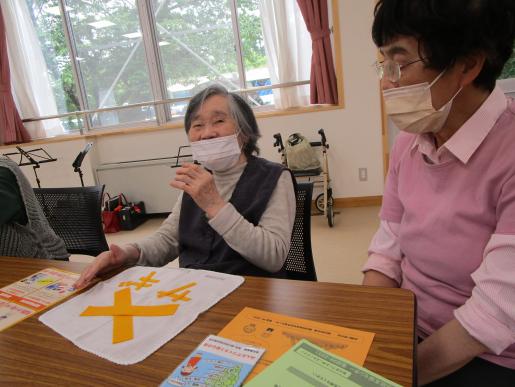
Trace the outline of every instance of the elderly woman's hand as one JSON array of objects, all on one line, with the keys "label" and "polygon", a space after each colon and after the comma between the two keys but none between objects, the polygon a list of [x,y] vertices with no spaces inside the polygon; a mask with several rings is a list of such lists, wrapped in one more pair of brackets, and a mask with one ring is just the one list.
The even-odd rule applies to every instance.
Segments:
[{"label": "elderly woman's hand", "polygon": [[208,218],[213,218],[218,212],[226,204],[220,195],[215,185],[212,174],[205,170],[204,168],[196,164],[186,163],[177,169],[175,178],[170,184],[171,186],[182,190],[189,194],[200,208],[206,212]]},{"label": "elderly woman's hand", "polygon": [[124,265],[131,261],[135,261],[139,256],[140,252],[135,246],[131,245],[119,246],[115,244],[110,244],[110,250],[100,253],[91,264],[87,266],[85,270],[81,274],[80,278],[73,285],[77,290],[85,287],[90,284],[96,279],[98,274],[104,273]]}]

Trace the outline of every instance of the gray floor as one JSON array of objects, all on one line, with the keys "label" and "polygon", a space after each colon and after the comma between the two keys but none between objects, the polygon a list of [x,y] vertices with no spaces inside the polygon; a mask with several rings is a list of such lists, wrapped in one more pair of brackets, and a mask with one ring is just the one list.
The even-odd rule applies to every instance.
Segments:
[{"label": "gray floor", "polygon": [[[379,224],[378,213],[380,207],[363,207],[357,208],[337,209],[341,212],[335,218],[335,226],[330,229],[324,216],[312,216],[312,246],[316,269],[319,281],[355,284],[361,283],[362,277],[360,269],[366,260],[368,245]],[[108,243],[122,244],[136,241],[151,233],[159,227],[163,219],[150,219],[134,231],[123,231],[113,234],[107,234]],[[82,261],[89,261],[92,257],[80,256],[72,256],[71,260]],[[171,266],[177,266],[174,261]]]}]

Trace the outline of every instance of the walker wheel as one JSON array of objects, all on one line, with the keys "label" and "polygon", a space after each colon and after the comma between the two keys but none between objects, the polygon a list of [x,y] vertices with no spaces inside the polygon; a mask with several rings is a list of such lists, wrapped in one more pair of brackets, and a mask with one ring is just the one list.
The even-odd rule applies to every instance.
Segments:
[{"label": "walker wheel", "polygon": [[[315,204],[316,207],[319,212],[324,213],[324,194],[322,193],[316,197]],[[333,203],[332,193],[328,193],[327,202],[328,202],[328,206],[331,205],[332,207]]]},{"label": "walker wheel", "polygon": [[317,209],[320,213],[324,213],[324,194],[322,193],[317,196],[315,201],[315,205]]},{"label": "walker wheel", "polygon": [[327,215],[329,228],[334,226],[334,213],[333,208],[332,197],[330,202],[328,202]]}]

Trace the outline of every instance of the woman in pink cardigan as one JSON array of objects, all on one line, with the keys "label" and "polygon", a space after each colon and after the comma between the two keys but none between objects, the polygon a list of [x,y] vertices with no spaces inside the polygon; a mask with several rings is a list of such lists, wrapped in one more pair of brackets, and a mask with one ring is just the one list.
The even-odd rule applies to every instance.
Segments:
[{"label": "woman in pink cardigan", "polygon": [[369,247],[369,258],[364,268],[364,285],[407,288],[416,294],[418,307],[418,383],[436,386],[515,386],[515,102],[507,98],[496,85],[496,80],[513,51],[515,31],[515,2],[511,0],[382,0],[376,5],[372,36],[385,59],[375,64],[382,82],[385,109],[390,119],[401,131],[392,150],[380,216],[381,224]]}]

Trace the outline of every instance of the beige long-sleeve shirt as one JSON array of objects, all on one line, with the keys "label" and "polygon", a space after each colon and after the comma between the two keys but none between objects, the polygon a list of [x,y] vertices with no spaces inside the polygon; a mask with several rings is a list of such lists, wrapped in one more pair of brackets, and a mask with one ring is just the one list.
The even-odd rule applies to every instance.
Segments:
[{"label": "beige long-sleeve shirt", "polygon": [[[213,172],[215,184],[221,196],[227,203],[218,213],[215,217],[209,220],[209,225],[221,236],[230,247],[251,263],[267,271],[274,272],[280,270],[284,263],[290,247],[290,242],[296,210],[296,202],[293,184],[290,173],[286,170],[282,173],[272,194],[266,209],[256,227],[249,222],[228,202],[241,175],[247,164],[243,163],[223,172]],[[179,254],[179,222],[182,200],[182,192],[171,213],[158,230],[154,234],[135,244],[140,251],[140,256],[137,265],[162,266],[177,258]]]}]

